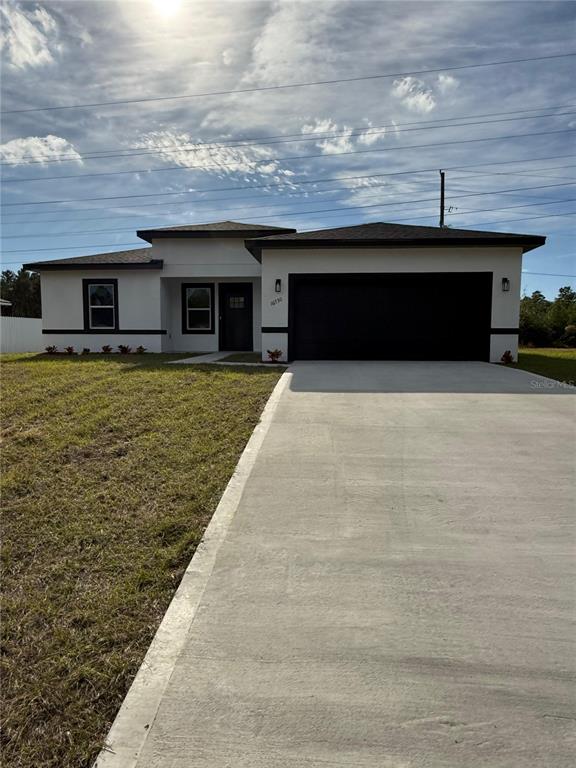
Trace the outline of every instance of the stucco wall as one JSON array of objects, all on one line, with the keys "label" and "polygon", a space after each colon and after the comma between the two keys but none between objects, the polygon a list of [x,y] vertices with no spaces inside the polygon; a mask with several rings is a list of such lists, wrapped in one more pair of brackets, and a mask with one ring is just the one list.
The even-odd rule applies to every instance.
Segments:
[{"label": "stucco wall", "polygon": [[134,334],[129,331],[162,330],[160,292],[161,286],[159,270],[91,270],[87,271],[46,271],[41,274],[42,326],[44,330],[74,331],[84,329],[83,296],[83,279],[116,279],[118,283],[118,317],[120,333],[75,333],[43,334],[44,346],[52,344],[61,347],[71,345],[78,349],[86,347],[96,351],[105,343],[115,347],[119,344],[126,344],[135,347],[141,344],[151,351],[161,351],[162,339],[161,334]]},{"label": "stucco wall", "polygon": [[[260,278],[253,278],[233,276],[217,277],[213,275],[199,276],[195,274],[193,277],[162,280],[165,293],[166,321],[167,334],[164,338],[163,347],[166,351],[205,352],[217,351],[219,347],[219,283],[237,283],[250,282],[253,286],[253,350],[261,350],[261,301]],[[214,332],[210,334],[182,334],[182,314],[181,283],[194,283],[195,281],[203,283],[214,283],[215,310],[214,314],[215,324]]]},{"label": "stucco wall", "polygon": [[181,277],[222,277],[230,279],[234,277],[255,277],[261,275],[261,266],[244,246],[244,238],[224,238],[218,239],[200,238],[190,239],[158,239],[153,242],[154,258],[163,259],[164,265],[162,272],[162,278]]},{"label": "stucco wall", "polygon": [[[465,272],[488,271],[493,272],[492,318],[492,328],[514,328],[518,327],[522,254],[519,247],[481,248],[426,248],[397,249],[357,248],[336,249],[320,248],[263,250],[262,259],[262,326],[276,329],[288,327],[288,274],[320,273],[423,272]],[[517,336],[509,335],[498,340],[493,336],[491,340],[491,360],[496,361],[500,359],[502,345],[517,355]],[[288,344],[287,334],[275,330],[270,333],[264,333],[262,339],[262,349],[280,348],[286,355]],[[510,292],[501,291],[501,280],[504,276],[510,280]],[[282,281],[281,293],[275,293],[275,283],[278,278]]]}]

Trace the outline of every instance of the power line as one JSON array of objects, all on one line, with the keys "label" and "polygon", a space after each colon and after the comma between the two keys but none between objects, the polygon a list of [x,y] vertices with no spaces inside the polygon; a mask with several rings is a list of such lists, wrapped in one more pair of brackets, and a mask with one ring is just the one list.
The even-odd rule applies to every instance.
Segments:
[{"label": "power line", "polygon": [[[56,233],[48,232],[13,235],[1,235],[2,239],[18,239],[43,238],[84,236],[94,234],[103,234],[133,232],[135,226],[123,228],[88,230]],[[541,202],[536,202],[486,209],[473,209],[447,214],[451,216],[466,215],[473,213],[493,212],[528,207],[576,202],[575,198]],[[437,201],[437,197],[407,201],[392,201],[376,204],[369,207],[382,207],[411,205]],[[466,195],[452,196],[451,199],[474,196],[486,193],[471,193]],[[232,211],[239,211],[251,208],[258,208],[262,206],[250,206],[246,208],[232,209]],[[329,209],[330,211],[339,210],[348,210],[348,207],[338,209]],[[230,212],[229,209],[219,209],[216,213],[220,211]],[[307,214],[311,212],[302,211],[298,213]],[[295,215],[299,212],[294,212],[288,215]],[[214,212],[206,211],[207,215]],[[417,218],[430,218],[426,216]],[[307,201],[308,204],[315,201]],[[354,208],[363,206],[351,206]],[[280,216],[285,215],[280,212]],[[498,194],[490,192],[489,194]]]},{"label": "power line", "polygon": [[[132,170],[97,173],[63,175],[46,177],[33,177],[26,179],[5,179],[4,182],[20,183],[24,182],[62,180],[76,178],[90,178],[106,176],[129,175],[141,173],[151,173],[196,170],[218,170],[239,165],[259,166],[268,164],[273,161],[285,163],[290,161],[305,160],[321,158],[337,158],[343,156],[377,153],[439,147],[522,138],[526,137],[543,136],[576,132],[576,127],[558,130],[472,139],[457,140],[437,143],[366,149],[358,149],[342,152],[325,154],[324,153],[272,158],[265,158],[255,161],[238,160],[230,163],[220,163],[212,166],[204,164],[180,166],[170,166],[162,168],[143,168]],[[18,205],[16,204],[3,204],[7,205]]]},{"label": "power line", "polygon": [[[123,214],[116,216],[109,214],[105,216],[65,219],[58,218],[11,221],[4,222],[6,225],[17,226],[51,223],[75,223],[75,224],[131,218],[139,215]],[[259,207],[270,208],[277,204],[288,204],[284,199],[279,203],[271,202],[278,199],[265,195],[244,195],[240,200],[262,200],[267,202],[260,205],[252,206],[243,206],[246,210]],[[192,204],[196,206],[208,203],[220,203],[232,200],[236,202],[240,201],[238,196],[230,196],[228,197],[210,197],[195,201],[187,201],[183,203],[174,203],[177,205]],[[351,193],[355,191],[353,187],[347,186],[340,186],[326,189],[319,189],[307,190],[305,194],[310,195],[338,193],[336,194]],[[164,216],[173,216],[175,211],[162,211],[157,213],[155,217]],[[368,189],[386,186],[387,181],[380,181],[372,185]],[[314,203],[314,200],[306,201],[295,200],[294,204]],[[220,207],[216,213],[219,214],[230,209]],[[470,177],[469,176],[456,178],[457,183]],[[303,191],[292,190],[291,194],[303,194]],[[102,211],[102,208],[87,209],[88,210]],[[165,202],[148,205],[165,205]],[[148,216],[153,214],[145,213],[140,215]],[[470,191],[461,189],[457,191],[465,192]],[[203,211],[208,215],[211,211]],[[432,183],[431,180],[425,183]]]},{"label": "power line", "polygon": [[[19,249],[4,250],[4,253],[14,253],[41,252],[67,250],[76,250],[80,248],[93,248],[137,246],[142,247],[141,243],[110,243],[95,245],[64,246],[59,248]],[[382,207],[387,204],[375,205],[352,206],[335,209],[331,209],[290,213],[285,214],[281,213],[259,217],[250,217],[246,220],[257,219],[283,218],[321,213],[329,213],[333,212],[338,213],[349,210],[353,210]],[[501,221],[489,222],[481,222],[478,226],[485,226],[491,224],[497,224],[546,218],[576,215],[576,211],[557,214],[547,214]],[[415,220],[415,217],[409,217],[403,220],[409,221]],[[462,197],[467,197],[471,195],[465,195]],[[479,193],[482,194],[491,194],[489,193]],[[432,218],[430,217],[420,217],[423,218]]]},{"label": "power line", "polygon": [[294,83],[207,92],[135,99],[75,104],[71,105],[49,106],[9,110],[3,110],[1,114],[18,114],[45,111],[65,110],[74,109],[169,101],[196,98],[281,90],[286,89],[357,82],[415,75],[423,75],[444,72],[531,62],[557,59],[575,56],[574,52],[569,53],[477,63],[419,70],[344,78],[340,78]]},{"label": "power line", "polygon": [[576,275],[572,274],[545,273],[522,270],[522,274],[536,275],[543,276],[566,277],[572,278],[576,278]]},{"label": "power line", "polygon": [[[35,159],[37,155],[28,155],[22,156],[13,161],[0,162],[0,167],[19,165],[25,158],[34,158],[27,165],[86,160],[129,158],[145,155],[170,154],[177,152],[193,152],[210,149],[240,149],[306,141],[323,141],[335,138],[385,134],[393,129],[394,133],[449,128],[454,128],[523,120],[528,120],[573,115],[575,112],[557,112],[541,115],[528,115],[470,122],[448,123],[454,120],[462,121],[474,117],[487,117],[523,113],[534,110],[516,110],[507,112],[465,116],[428,121],[420,121],[404,123],[391,123],[369,126],[354,127],[337,131],[303,131],[298,134],[282,134],[274,136],[224,140],[217,142],[187,142],[183,144],[167,145],[153,145],[159,149],[139,147],[95,151],[86,153],[80,150],[44,159]],[[548,108],[553,109],[571,108],[575,105],[568,105]],[[445,123],[438,126],[434,123]],[[407,128],[401,126],[417,126]]]},{"label": "power line", "polygon": [[[321,183],[337,182],[341,180],[356,180],[432,173],[436,174],[438,169],[434,168],[406,171],[377,173],[349,176],[323,177],[298,181],[291,179],[284,181],[253,185],[245,185],[221,188],[217,187],[203,189],[200,193],[213,192],[241,191],[248,189],[265,189],[282,188]],[[127,195],[105,196],[29,202],[11,203],[4,204],[4,207],[10,207],[28,205],[62,204],[89,201],[147,198],[152,197],[156,198],[161,197],[178,196],[191,193],[190,189],[178,192],[148,193]],[[479,163],[456,166],[445,166],[444,170],[449,171],[480,167],[500,166],[514,164],[576,157],[575,153],[535,158],[505,161],[498,161],[491,163]],[[147,207],[165,204],[159,203],[144,204],[139,203],[139,207]],[[173,202],[172,205],[187,205],[194,201]],[[122,208],[132,208],[133,204],[123,206],[115,206],[115,209]],[[102,207],[90,209],[79,209],[83,210],[106,210]],[[45,211],[50,214],[55,211]]]},{"label": "power line", "polygon": [[[457,144],[474,144],[487,141],[502,141],[508,139],[519,139],[532,136],[549,136],[561,133],[576,133],[576,128],[566,128],[559,131],[544,131],[536,133],[521,133],[504,136],[492,136],[480,139],[462,139],[458,141],[448,141],[430,144],[412,144],[402,147],[383,147],[376,149],[357,149],[346,152],[337,152],[326,155],[322,153],[314,155],[294,155],[290,157],[276,158],[284,163],[291,160],[306,160],[321,158],[325,159],[353,155],[371,154],[375,152],[394,152],[402,150],[419,149],[428,149],[434,147],[440,147],[453,146]],[[234,163],[221,163],[215,166],[203,165],[173,166],[166,168],[141,169],[133,171],[112,171],[108,173],[91,173],[79,175],[83,178],[98,176],[114,176],[137,173],[157,173],[161,171],[181,171],[198,169],[207,170],[218,170],[234,165],[242,164],[242,160]],[[114,197],[91,198],[87,197],[68,200],[47,200],[30,203],[2,203],[3,207],[22,205],[40,205],[54,203],[76,202],[78,200],[108,200],[132,197],[155,197],[156,195],[122,195]],[[78,177],[74,176],[61,176],[47,177],[43,179],[29,179],[29,181],[42,181],[59,180]],[[267,161],[250,162],[249,165],[258,165],[271,161],[270,157]]]}]

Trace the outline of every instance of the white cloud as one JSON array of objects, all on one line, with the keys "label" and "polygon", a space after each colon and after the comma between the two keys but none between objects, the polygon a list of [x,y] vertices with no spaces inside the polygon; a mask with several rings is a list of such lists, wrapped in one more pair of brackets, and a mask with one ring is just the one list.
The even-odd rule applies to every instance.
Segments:
[{"label": "white cloud", "polygon": [[60,51],[61,47],[58,41],[58,25],[54,17],[43,8],[38,7],[30,11],[22,9],[18,4],[8,3],[0,7],[0,18],[2,22],[3,30],[0,36],[0,46],[4,54],[5,59],[13,68],[22,69],[29,67],[36,67],[52,63],[54,59],[54,55]]},{"label": "white cloud", "polygon": [[223,51],[221,55],[223,63],[226,67],[230,67],[236,63],[237,59],[237,54],[233,48],[230,48]]},{"label": "white cloud", "polygon": [[322,150],[324,154],[335,154],[353,150],[354,145],[351,139],[352,129],[345,126],[341,128],[336,123],[329,119],[316,119],[314,123],[303,125],[301,130],[305,134],[309,133],[314,134],[338,133],[342,135],[332,137],[320,138],[315,142],[316,146]]},{"label": "white cloud", "polygon": [[284,177],[291,175],[291,171],[286,171],[281,168],[278,160],[269,148],[254,146],[212,146],[195,142],[190,134],[169,129],[150,132],[141,137],[139,145],[145,148],[166,148],[159,157],[164,161],[201,171],[212,173],[222,176],[232,175],[240,173]]},{"label": "white cloud", "polygon": [[440,93],[444,94],[456,89],[459,85],[459,80],[452,75],[440,74],[437,79],[437,87]]},{"label": "white cloud", "polygon": [[436,104],[432,89],[427,86],[423,81],[411,76],[407,76],[394,81],[392,91],[393,95],[401,100],[404,105],[409,109],[421,113],[427,113],[431,111],[435,108]]},{"label": "white cloud", "polygon": [[17,165],[26,164],[33,162],[50,160],[62,155],[66,155],[66,160],[72,160],[82,163],[82,157],[68,140],[54,135],[48,135],[44,137],[24,137],[12,140],[0,145],[0,156],[5,162]]},{"label": "white cloud", "polygon": [[374,144],[378,141],[386,138],[387,133],[394,129],[385,127],[380,128],[374,127],[370,121],[368,121],[368,128],[357,136],[357,142],[362,145],[369,146]]}]

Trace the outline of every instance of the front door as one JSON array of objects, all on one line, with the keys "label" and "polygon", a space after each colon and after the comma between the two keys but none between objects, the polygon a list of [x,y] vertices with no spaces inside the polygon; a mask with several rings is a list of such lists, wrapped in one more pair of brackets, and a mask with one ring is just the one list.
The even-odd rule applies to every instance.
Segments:
[{"label": "front door", "polygon": [[253,347],[253,336],[252,283],[220,283],[219,288],[219,345],[221,350],[230,351],[251,351]]}]

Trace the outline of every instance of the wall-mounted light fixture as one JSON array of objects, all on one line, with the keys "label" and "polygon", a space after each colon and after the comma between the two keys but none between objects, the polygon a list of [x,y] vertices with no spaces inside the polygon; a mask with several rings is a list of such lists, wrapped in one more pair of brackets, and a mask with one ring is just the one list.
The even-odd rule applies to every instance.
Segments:
[{"label": "wall-mounted light fixture", "polygon": [[281,279],[276,279],[275,282],[275,291],[276,293],[280,293],[282,289],[282,286]]},{"label": "wall-mounted light fixture", "polygon": [[509,278],[505,277],[503,277],[501,281],[501,287],[503,292],[508,292],[510,289],[510,282]]}]

